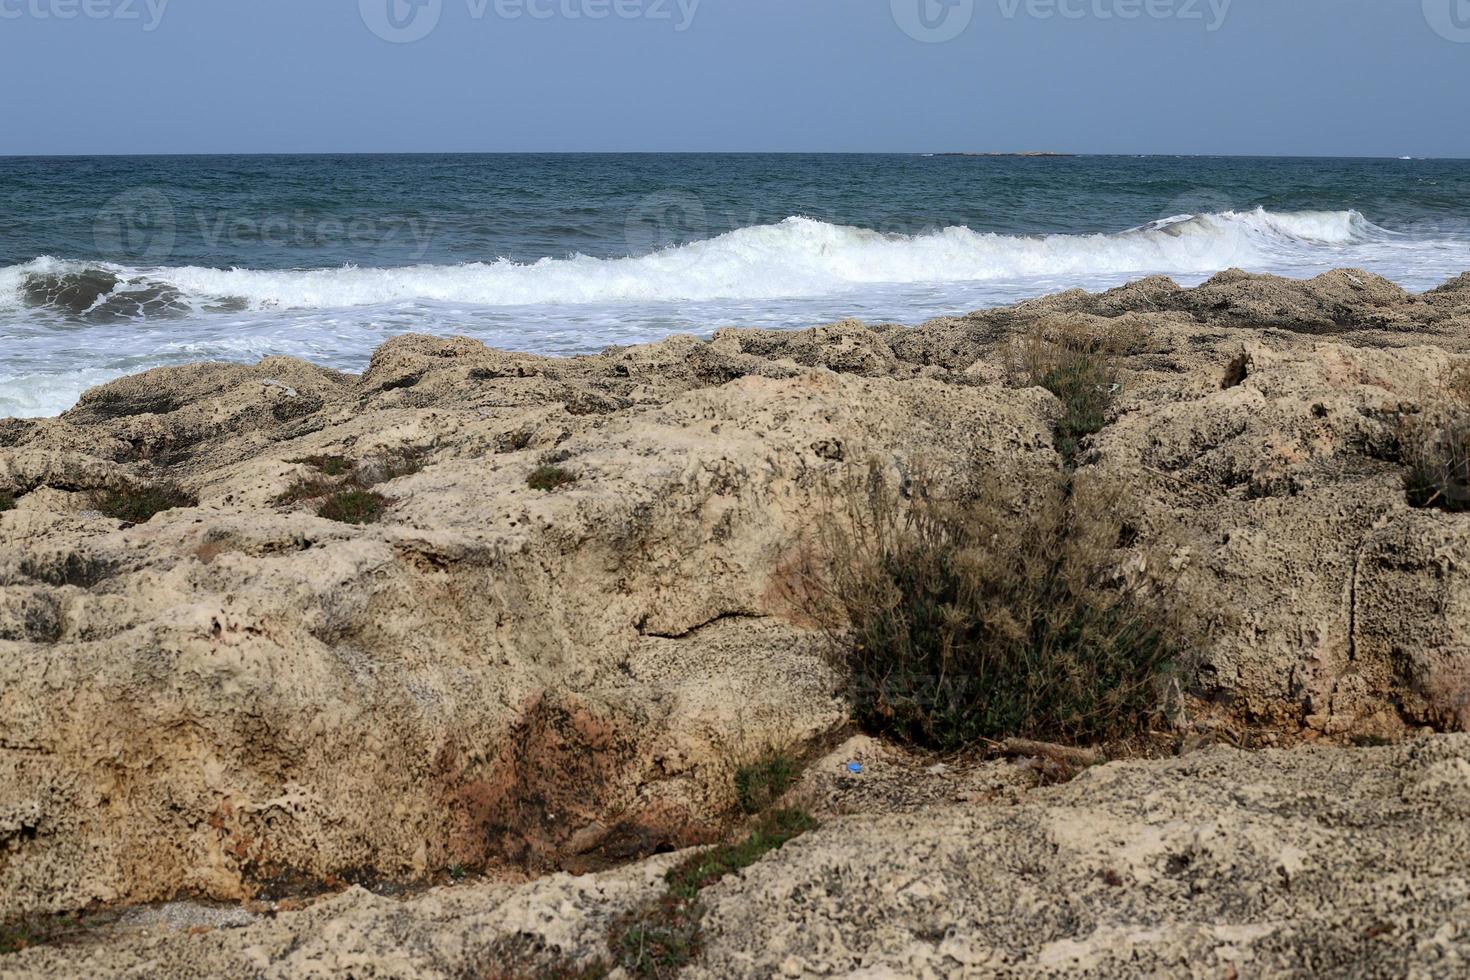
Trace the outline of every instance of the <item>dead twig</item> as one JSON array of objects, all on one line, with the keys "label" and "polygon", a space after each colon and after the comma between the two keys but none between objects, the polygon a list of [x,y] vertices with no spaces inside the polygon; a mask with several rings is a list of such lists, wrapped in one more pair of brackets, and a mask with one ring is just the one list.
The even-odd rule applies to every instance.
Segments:
[{"label": "dead twig", "polygon": [[1069,747],[1050,743],[1014,738],[1009,738],[1000,743],[999,750],[1002,754],[1012,757],[1038,757],[1076,768],[1085,768],[1099,764],[1102,760],[1101,754],[1094,750]]}]

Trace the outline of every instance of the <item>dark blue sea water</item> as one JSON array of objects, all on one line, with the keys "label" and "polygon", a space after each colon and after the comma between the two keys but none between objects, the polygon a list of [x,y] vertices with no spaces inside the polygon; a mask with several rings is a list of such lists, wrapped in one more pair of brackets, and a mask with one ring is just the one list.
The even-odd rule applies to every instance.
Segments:
[{"label": "dark blue sea water", "polygon": [[847,316],[911,323],[1074,286],[1103,288],[1158,271],[1192,283],[1229,266],[1305,277],[1338,266],[1364,267],[1421,290],[1470,268],[1470,161],[1116,157],[1009,158],[906,155],[411,155],[0,159],[0,415],[62,411],[86,386],[145,367],[206,359],[248,360],[287,353],[340,368],[359,369],[378,342],[403,331],[467,334],[509,348],[568,354],[727,325],[798,327]]}]

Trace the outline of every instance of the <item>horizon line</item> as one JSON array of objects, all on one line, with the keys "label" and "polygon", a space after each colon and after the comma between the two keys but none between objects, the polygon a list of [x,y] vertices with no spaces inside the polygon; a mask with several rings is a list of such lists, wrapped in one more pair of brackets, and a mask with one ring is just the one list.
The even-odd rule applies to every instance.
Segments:
[{"label": "horizon line", "polygon": [[992,151],[974,150],[381,150],[314,150],[264,151],[243,151],[77,152],[55,153],[0,153],[0,160],[37,159],[198,157],[425,156],[831,156],[876,156],[937,157],[979,159],[1027,159],[1038,160],[1075,158],[1278,159],[1328,160],[1470,161],[1470,157],[1451,156],[1382,154],[1183,153],[1175,152]]}]

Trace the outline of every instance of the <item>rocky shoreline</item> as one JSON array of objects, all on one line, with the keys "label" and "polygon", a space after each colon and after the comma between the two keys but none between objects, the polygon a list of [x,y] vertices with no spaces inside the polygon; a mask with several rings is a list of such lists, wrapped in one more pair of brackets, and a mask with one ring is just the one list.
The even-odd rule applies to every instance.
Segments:
[{"label": "rocky shoreline", "polygon": [[[106,912],[105,926],[16,941],[5,975],[530,976],[602,963],[610,921],[654,897],[683,850],[746,833],[736,773],[773,752],[804,764],[782,801],[809,810],[823,825],[703,890],[691,976],[1256,974],[1457,975],[1470,955],[1470,881],[1463,864],[1470,795],[1470,722],[1470,519],[1405,495],[1406,432],[1461,410],[1450,380],[1470,357],[1470,273],[1418,296],[1363,271],[1343,270],[1303,282],[1229,271],[1192,290],[1155,277],[1095,296],[1078,291],[911,328],[844,322],[796,333],[734,329],[564,360],[497,351],[463,338],[396,337],[359,377],[288,359],[161,369],[92,389],[60,419],[0,421],[0,695],[0,923],[79,922]],[[1129,511],[1119,565],[1161,563],[1202,620],[1178,714],[1140,759],[1110,762],[1057,787],[1022,760],[937,758],[852,736],[847,688],[824,633],[792,606],[786,580],[837,475],[873,460],[902,476],[921,460],[940,467],[978,460],[1017,498],[1064,466],[1113,487]],[[1064,459],[1054,437],[1062,403],[1047,389],[1017,384],[1006,352],[1018,334],[1077,327],[1130,338],[1104,425]]]}]

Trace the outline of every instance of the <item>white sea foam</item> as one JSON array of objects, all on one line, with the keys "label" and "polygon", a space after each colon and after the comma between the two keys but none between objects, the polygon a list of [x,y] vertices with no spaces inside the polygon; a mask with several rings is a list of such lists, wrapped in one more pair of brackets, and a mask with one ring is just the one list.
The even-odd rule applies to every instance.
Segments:
[{"label": "white sea foam", "polygon": [[[1176,217],[1117,234],[1006,236],[950,227],[907,237],[793,217],[777,224],[743,228],[718,237],[637,257],[600,259],[578,256],[524,264],[507,261],[454,265],[274,271],[172,267],[146,269],[102,266],[124,277],[141,277],[175,287],[197,307],[228,298],[242,300],[252,309],[326,309],[418,301],[495,306],[771,299],[829,295],[857,284],[995,281],[1040,276],[1158,271],[1176,273],[1211,272],[1235,265],[1258,264],[1322,246],[1341,246],[1383,238],[1386,234],[1354,211],[1281,214],[1260,211]],[[48,258],[0,271],[0,296],[18,303],[17,287],[26,274],[66,272],[77,265]]]},{"label": "white sea foam", "polygon": [[[1386,232],[1355,211],[1279,213],[1260,210],[1175,216],[1115,234],[1008,236],[951,227],[907,235],[886,234],[796,217],[649,254],[609,260],[580,256],[527,263],[500,261],[456,265],[273,271],[190,267],[129,267],[46,258],[0,269],[0,415],[50,415],[69,407],[87,385],[152,366],[209,359],[250,360],[283,353],[350,371],[361,369],[372,349],[392,335],[410,331],[472,335],[495,347],[564,354],[652,340],[676,332],[705,332],[726,324],[796,327],[848,316],[911,323],[1072,287],[1103,289],[1149,273],[1165,273],[1188,285],[1228,267],[1305,277],[1342,265],[1367,268],[1413,289],[1425,289],[1470,268],[1470,240],[1462,234]],[[119,290],[170,298],[141,319],[102,322],[28,305],[23,291],[28,280],[100,268],[121,277]]]}]

